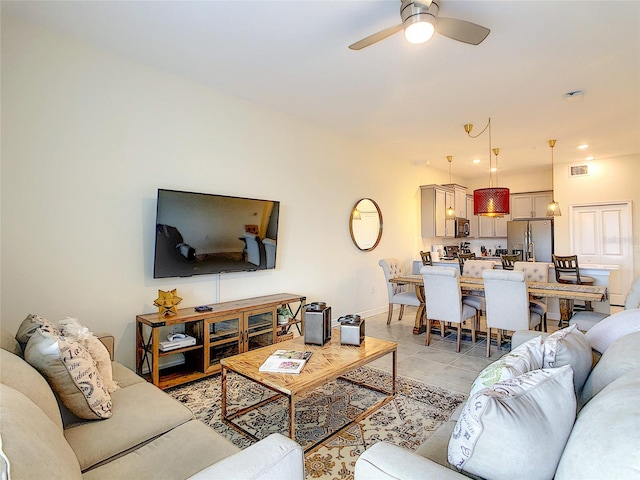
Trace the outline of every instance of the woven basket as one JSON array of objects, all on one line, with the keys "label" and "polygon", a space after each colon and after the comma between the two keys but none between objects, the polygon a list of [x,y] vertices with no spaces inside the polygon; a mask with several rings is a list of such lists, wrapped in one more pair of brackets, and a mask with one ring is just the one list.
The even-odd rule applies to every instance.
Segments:
[{"label": "woven basket", "polygon": [[275,341],[275,343],[279,343],[285,341],[287,341],[293,339],[294,335],[293,332],[289,332],[281,335],[277,335]]}]

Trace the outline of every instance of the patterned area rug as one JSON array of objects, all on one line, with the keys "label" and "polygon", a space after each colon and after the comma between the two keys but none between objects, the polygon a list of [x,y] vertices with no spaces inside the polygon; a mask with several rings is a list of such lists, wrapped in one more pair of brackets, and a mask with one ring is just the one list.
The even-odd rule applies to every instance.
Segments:
[{"label": "patterned area rug", "polygon": [[[355,424],[305,454],[306,479],[352,479],[356,460],[365,449],[379,441],[385,441],[413,450],[417,449],[441,424],[447,421],[457,406],[464,401],[465,396],[403,377],[397,377],[397,397]],[[296,441],[305,448],[334,432],[381,399],[385,395],[339,378],[313,390],[296,402]],[[221,379],[217,376],[167,390],[168,393],[191,409],[196,417],[241,448],[251,445],[254,441],[221,421],[220,401]],[[264,438],[275,431],[287,435],[288,419],[286,399],[280,398],[233,420],[259,438]],[[274,392],[231,372],[228,376],[227,406],[230,412],[273,396]],[[390,391],[391,374],[363,366],[347,375],[350,379]]]}]

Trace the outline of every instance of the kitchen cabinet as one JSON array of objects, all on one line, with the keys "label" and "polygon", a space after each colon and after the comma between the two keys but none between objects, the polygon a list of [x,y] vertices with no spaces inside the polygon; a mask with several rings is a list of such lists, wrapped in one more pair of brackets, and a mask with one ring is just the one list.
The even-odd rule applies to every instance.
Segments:
[{"label": "kitchen cabinet", "polygon": [[497,217],[477,216],[478,220],[478,237],[483,238],[507,237],[507,222],[511,220],[511,215],[506,215],[503,217]]},{"label": "kitchen cabinet", "polygon": [[472,209],[470,213],[467,208],[467,191],[466,187],[456,184],[446,184],[442,186],[453,189],[453,193],[454,199],[452,205],[456,213],[457,218],[467,218],[474,213]]},{"label": "kitchen cabinet", "polygon": [[454,204],[454,189],[437,185],[421,186],[421,234],[423,238],[432,238],[436,237],[451,238],[455,238],[455,227],[454,220],[446,220],[446,211],[447,207]]},{"label": "kitchen cabinet", "polygon": [[543,191],[541,192],[537,192],[514,194],[511,195],[511,215],[513,219],[540,218],[546,217],[546,212],[547,206],[552,200],[553,195],[551,191]]}]

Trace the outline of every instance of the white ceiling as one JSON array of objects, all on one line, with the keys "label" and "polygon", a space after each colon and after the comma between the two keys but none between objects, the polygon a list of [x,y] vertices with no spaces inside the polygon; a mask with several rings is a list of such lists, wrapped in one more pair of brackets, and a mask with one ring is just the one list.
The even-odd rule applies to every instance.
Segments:
[{"label": "white ceiling", "polygon": [[[2,1],[2,13],[54,28],[108,50],[332,130],[390,152],[394,162],[431,163],[431,167],[447,170],[446,155],[454,155],[453,173],[469,178],[487,175],[489,138],[468,139],[462,125],[474,122],[476,134],[492,116],[493,147],[500,147],[500,169],[505,175],[550,167],[548,139],[559,139],[554,151],[556,162],[579,162],[589,153],[597,158],[640,153],[640,1],[440,1],[440,16],[460,18],[491,28],[491,33],[480,46],[468,45],[437,35],[425,45],[408,45],[401,33],[360,51],[350,51],[348,45],[370,34],[399,22],[399,0],[375,1],[44,1]],[[577,90],[585,91],[581,101],[567,102],[563,94]],[[592,145],[586,153],[575,149],[582,142]],[[484,160],[479,166],[471,164],[474,157]]]}]

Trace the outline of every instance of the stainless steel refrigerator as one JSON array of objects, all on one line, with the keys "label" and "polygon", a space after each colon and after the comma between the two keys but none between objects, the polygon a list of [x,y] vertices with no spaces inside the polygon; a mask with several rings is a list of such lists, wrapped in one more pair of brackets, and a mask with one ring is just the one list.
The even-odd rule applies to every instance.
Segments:
[{"label": "stainless steel refrigerator", "polygon": [[539,219],[516,220],[507,222],[507,246],[511,253],[521,253],[523,261],[529,261],[552,262],[552,255],[554,252],[554,228],[553,219],[541,218]]}]

